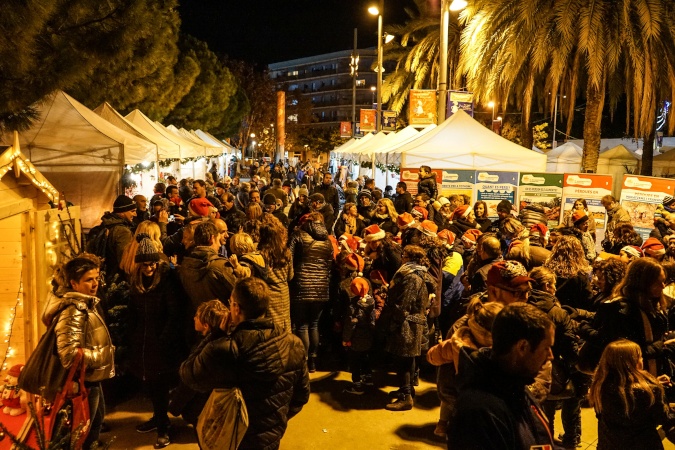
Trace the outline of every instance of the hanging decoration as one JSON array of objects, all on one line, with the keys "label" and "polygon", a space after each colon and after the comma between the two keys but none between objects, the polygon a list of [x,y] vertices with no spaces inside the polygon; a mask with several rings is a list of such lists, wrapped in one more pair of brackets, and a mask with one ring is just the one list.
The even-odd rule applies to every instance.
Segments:
[{"label": "hanging decoration", "polygon": [[15,354],[15,350],[11,346],[11,342],[14,324],[18,308],[21,306],[21,302],[23,290],[22,273],[21,271],[20,278],[20,284],[14,307],[10,308],[9,311],[5,316],[7,320],[5,327],[5,337],[4,342],[7,346],[2,362],[0,365],[0,370],[5,371],[8,367],[8,360],[12,358]]},{"label": "hanging decoration", "polygon": [[386,171],[392,172],[390,173],[400,174],[400,165],[394,164],[385,164],[377,162],[376,163],[376,168],[383,172],[388,172]]}]

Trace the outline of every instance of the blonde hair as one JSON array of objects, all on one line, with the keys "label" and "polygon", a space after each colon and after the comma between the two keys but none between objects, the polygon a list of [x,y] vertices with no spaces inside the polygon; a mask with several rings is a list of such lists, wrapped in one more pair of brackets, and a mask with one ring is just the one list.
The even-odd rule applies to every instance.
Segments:
[{"label": "blonde hair", "polygon": [[558,239],[544,265],[555,273],[557,277],[566,278],[571,278],[581,273],[590,273],[590,267],[586,258],[585,253],[578,238],[572,236],[564,235]]},{"label": "blonde hair", "polygon": [[531,283],[533,289],[544,290],[547,284],[554,286],[556,286],[556,276],[553,271],[546,267],[541,266],[533,269],[529,272],[528,276],[534,280]]},{"label": "blonde hair", "polygon": [[251,236],[246,233],[240,232],[236,233],[230,237],[230,251],[237,256],[240,256],[244,254],[254,252],[256,248]]},{"label": "blonde hair", "polygon": [[226,305],[219,300],[215,299],[200,304],[197,309],[195,314],[198,319],[203,325],[207,325],[211,329],[215,329],[219,328],[222,321],[229,311]]},{"label": "blonde hair", "polygon": [[394,223],[398,218],[398,214],[393,203],[390,199],[386,198],[383,198],[377,201],[378,205],[381,204],[385,205],[387,209],[387,213]]},{"label": "blonde hair", "polygon": [[134,260],[138,247],[138,243],[135,237],[142,233],[147,234],[159,253],[163,253],[163,246],[160,239],[161,237],[161,231],[159,225],[152,221],[147,220],[140,223],[137,227],[133,238],[125,248],[120,262],[119,266],[127,275],[131,275],[136,265]]},{"label": "blonde hair", "polygon": [[631,410],[635,409],[635,390],[641,390],[649,396],[650,406],[656,402],[655,390],[660,391],[663,396],[663,389],[658,381],[648,372],[638,367],[642,354],[639,345],[626,339],[620,339],[609,344],[603,352],[590,388],[589,400],[597,413],[601,413],[603,408],[602,401],[603,390],[610,389],[613,396],[618,395],[622,402],[625,415],[629,417]]}]

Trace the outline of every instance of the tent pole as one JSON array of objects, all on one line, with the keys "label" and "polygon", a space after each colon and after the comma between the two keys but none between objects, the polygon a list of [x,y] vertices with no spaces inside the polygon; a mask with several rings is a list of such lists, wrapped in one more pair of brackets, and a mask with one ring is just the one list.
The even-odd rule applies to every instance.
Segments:
[{"label": "tent pole", "polygon": [[159,157],[159,148],[157,144],[156,145],[156,158],[155,163],[156,175],[156,179],[158,183],[160,179]]}]

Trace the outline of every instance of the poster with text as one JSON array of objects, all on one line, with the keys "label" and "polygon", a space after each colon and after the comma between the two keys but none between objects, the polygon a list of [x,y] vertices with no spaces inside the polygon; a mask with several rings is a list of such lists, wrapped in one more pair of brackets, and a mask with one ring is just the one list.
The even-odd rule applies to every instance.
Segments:
[{"label": "poster with text", "polygon": [[373,132],[376,130],[376,110],[372,109],[360,109],[360,130],[362,133]]},{"label": "poster with text", "polygon": [[440,195],[447,197],[452,194],[467,194],[471,199],[471,206],[475,203],[474,193],[475,183],[475,170],[465,170],[441,169],[441,182],[439,186],[439,191]]},{"label": "poster with text", "polygon": [[437,110],[436,90],[410,90],[409,99],[409,125],[425,125],[436,124]]},{"label": "poster with text", "polygon": [[395,131],[396,129],[397,116],[397,112],[392,110],[382,110],[382,124],[381,131]]},{"label": "poster with text", "polygon": [[631,217],[631,221],[636,231],[646,240],[654,227],[654,215],[657,205],[661,204],[666,195],[673,196],[675,185],[674,179],[641,176],[626,174],[623,178],[620,202],[624,209],[628,212]]},{"label": "poster with text", "polygon": [[588,207],[589,214],[596,224],[596,242],[599,244],[604,238],[606,223],[606,212],[600,201],[604,195],[612,195],[612,188],[613,178],[611,175],[589,174],[564,174],[563,182],[562,217],[569,214],[576,199],[585,199]]},{"label": "poster with text", "polygon": [[346,122],[342,121],[344,122],[340,122],[340,137],[344,138],[348,138],[352,137],[352,126],[351,122]]},{"label": "poster with text", "polygon": [[560,222],[561,214],[563,174],[533,173],[524,172],[520,174],[520,180],[518,190],[518,196],[519,210],[529,205],[534,205],[542,207],[547,217],[549,228],[556,227]]},{"label": "poster with text", "polygon": [[451,116],[460,110],[464,111],[472,117],[473,117],[473,110],[474,106],[473,101],[473,92],[452,91],[448,91],[448,95],[446,113],[446,118]]},{"label": "poster with text", "polygon": [[[405,182],[407,186],[407,190],[413,197],[417,194],[418,190],[417,185],[420,180],[419,177],[419,168],[400,168],[400,181]],[[432,169],[432,171],[436,176],[437,186],[440,190],[442,175],[442,171],[439,169]]]},{"label": "poster with text", "polygon": [[496,206],[503,200],[509,200],[517,211],[516,196],[519,177],[517,172],[485,171],[476,171],[476,200],[483,201],[487,204],[488,213],[488,217],[493,220],[498,218]]}]

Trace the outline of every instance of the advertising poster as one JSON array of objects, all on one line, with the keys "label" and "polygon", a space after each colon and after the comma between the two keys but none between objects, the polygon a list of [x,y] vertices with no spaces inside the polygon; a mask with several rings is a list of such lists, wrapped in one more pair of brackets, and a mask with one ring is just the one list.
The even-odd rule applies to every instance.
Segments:
[{"label": "advertising poster", "polygon": [[441,183],[439,183],[439,194],[446,197],[452,194],[466,194],[472,199],[471,204],[472,206],[475,202],[474,196],[475,178],[475,170],[465,170],[441,169],[442,174]]},{"label": "advertising poster", "polygon": [[533,173],[522,172],[520,178],[518,192],[518,209],[521,210],[526,206],[531,205],[537,205],[543,208],[548,220],[548,228],[559,226],[561,214],[563,174]]},{"label": "advertising poster", "polygon": [[596,224],[596,242],[599,243],[604,239],[604,233],[606,225],[606,212],[601,203],[601,198],[606,195],[611,195],[613,179],[612,175],[588,174],[564,174],[563,178],[562,217],[570,213],[575,200],[582,198],[586,200],[589,212]]},{"label": "advertising poster", "polygon": [[352,137],[352,126],[351,122],[340,122],[340,136],[343,138],[348,138]]},{"label": "advertising poster", "polygon": [[382,113],[382,124],[381,131],[395,131],[396,129],[397,115],[397,111],[385,110]]},{"label": "advertising poster", "polygon": [[[414,197],[417,193],[417,185],[419,181],[419,168],[400,168],[400,181],[406,183],[407,187],[407,191]],[[436,174],[436,179],[438,188],[441,189],[442,170],[438,169],[432,169],[432,172]]]},{"label": "advertising poster", "polygon": [[509,200],[517,211],[516,195],[519,177],[517,172],[483,171],[476,171],[476,192],[477,190],[476,200],[483,201],[487,204],[488,216],[491,220],[497,219],[498,217],[496,208],[499,202],[503,200]]},{"label": "advertising poster", "polygon": [[657,205],[661,204],[666,195],[673,196],[675,185],[675,179],[660,178],[626,174],[623,178],[622,188],[620,202],[624,209],[629,213],[636,232],[642,236],[645,241],[654,227],[654,215]]},{"label": "advertising poster", "polygon": [[428,125],[436,123],[437,109],[436,90],[410,90],[409,107],[409,125]]},{"label": "advertising poster", "polygon": [[446,118],[450,117],[455,113],[460,110],[464,111],[472,117],[473,117],[473,92],[452,91],[448,91],[448,95],[446,113]]},{"label": "advertising poster", "polygon": [[372,109],[360,109],[360,130],[362,133],[373,132],[376,130],[376,110]]}]

